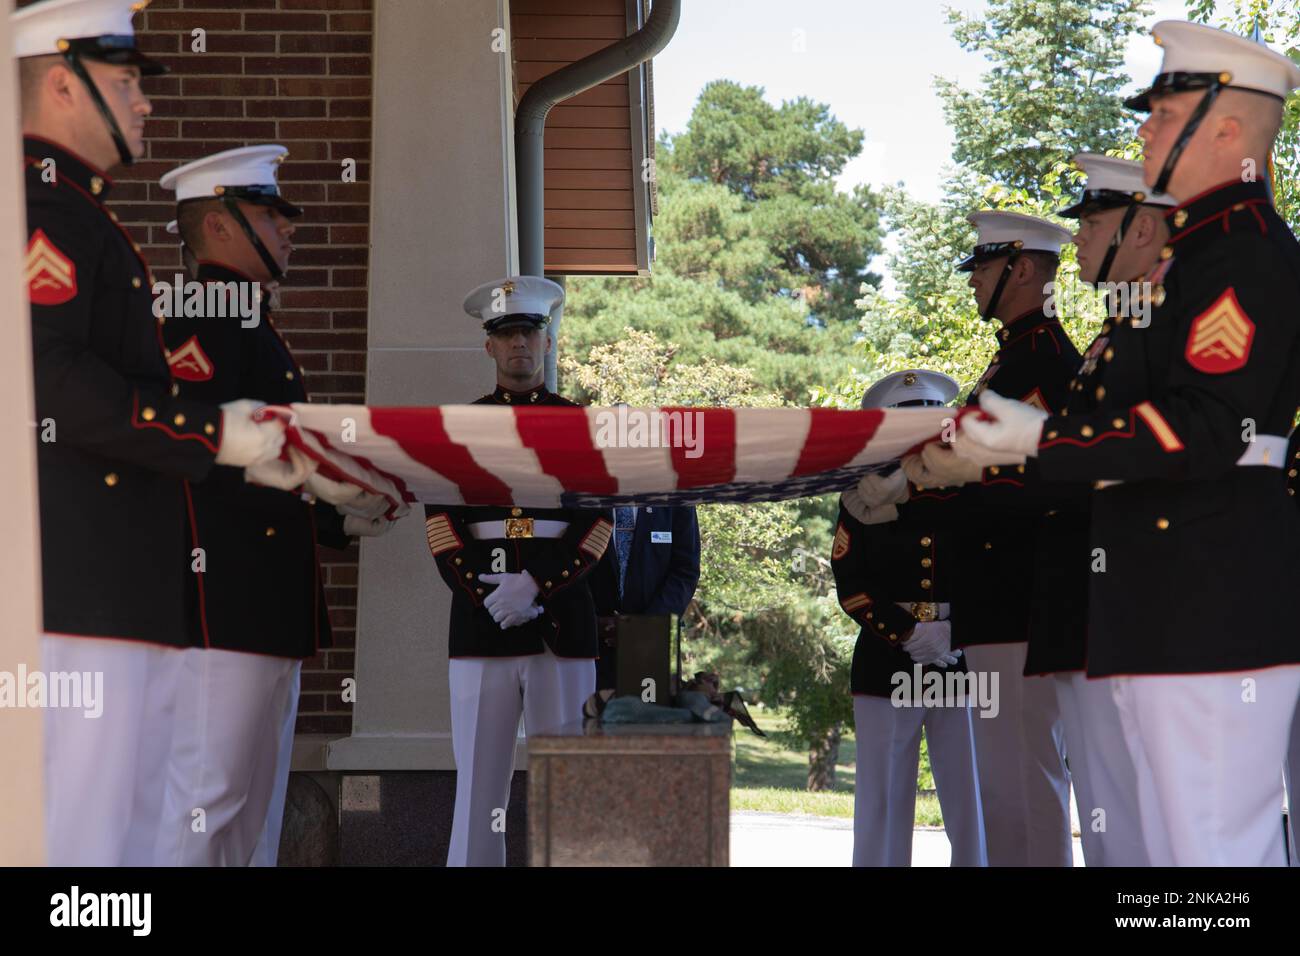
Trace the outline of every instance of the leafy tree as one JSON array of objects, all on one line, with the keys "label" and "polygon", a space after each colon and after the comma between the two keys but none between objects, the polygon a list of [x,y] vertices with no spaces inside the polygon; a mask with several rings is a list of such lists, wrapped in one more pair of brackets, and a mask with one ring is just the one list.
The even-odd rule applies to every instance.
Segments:
[{"label": "leafy tree", "polygon": [[[660,173],[718,187],[742,200],[733,210],[748,215],[747,236],[764,247],[770,257],[760,270],[752,270],[742,283],[752,291],[804,300],[819,321],[853,320],[853,303],[863,282],[877,285],[880,279],[866,268],[880,247],[876,199],[863,185],[845,193],[836,188],[835,179],[862,148],[864,132],[847,127],[830,113],[829,107],[803,97],[774,107],[763,98],[763,89],[717,80],[704,86],[684,133],[672,140],[670,151],[660,161]],[[670,231],[662,236],[667,247],[677,247]],[[666,219],[659,226],[671,230],[675,223]]]},{"label": "leafy tree", "polygon": [[939,78],[935,83],[955,139],[954,160],[1004,185],[1039,199],[1044,171],[1085,148],[1101,151],[1128,139],[1133,124],[1118,95],[1129,79],[1122,70],[1126,45],[1151,11],[1149,0],[988,0],[987,9],[971,16],[950,8],[947,12],[956,40],[964,50],[982,53],[993,63],[977,90],[963,90],[955,81]]}]

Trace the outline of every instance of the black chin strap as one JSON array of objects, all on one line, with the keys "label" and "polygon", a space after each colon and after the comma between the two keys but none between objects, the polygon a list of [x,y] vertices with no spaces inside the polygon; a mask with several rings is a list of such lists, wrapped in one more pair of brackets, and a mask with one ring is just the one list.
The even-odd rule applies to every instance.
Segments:
[{"label": "black chin strap", "polygon": [[1226,85],[1226,79],[1222,75],[1212,80],[1200,103],[1190,116],[1179,137],[1169,154],[1159,177],[1153,188],[1154,194],[1166,193],[1175,168],[1178,161],[1210,109]]},{"label": "black chin strap", "polygon": [[1018,250],[1009,254],[1007,262],[1000,276],[997,284],[987,306],[981,315],[982,321],[990,321],[996,317],[996,311],[1005,287],[1022,252]]},{"label": "black chin strap", "polygon": [[70,48],[62,51],[62,58],[71,70],[81,79],[110,133],[119,155],[120,163],[125,166],[131,166],[135,160],[115,118],[76,52]]},{"label": "black chin strap", "polygon": [[237,199],[232,196],[223,196],[223,202],[234,219],[238,222],[252,246],[268,271],[271,281],[277,281],[284,276],[278,264],[265,247],[239,208]]},{"label": "black chin strap", "polygon": [[1128,208],[1122,221],[1110,242],[1106,256],[1094,281],[1094,286],[1099,286],[1107,281],[1111,268],[1145,196],[1141,194],[1135,194]]}]

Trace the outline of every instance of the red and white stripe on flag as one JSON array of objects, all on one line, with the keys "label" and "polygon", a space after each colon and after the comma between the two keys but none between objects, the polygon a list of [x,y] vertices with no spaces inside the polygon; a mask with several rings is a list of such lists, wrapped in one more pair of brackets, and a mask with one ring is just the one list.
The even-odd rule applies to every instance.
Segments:
[{"label": "red and white stripe on flag", "polygon": [[[286,421],[288,441],[317,461],[323,476],[353,483],[393,501],[392,518],[408,511],[407,503],[501,505],[553,508],[609,499],[633,501],[669,497],[703,501],[772,500],[797,496],[815,478],[857,470],[839,482],[837,490],[851,486],[864,467],[890,462],[936,437],[957,411],[945,407],[850,411],[794,408],[684,408],[510,407],[491,405],[453,405],[422,407],[373,407],[350,405],[297,404],[262,409]],[[619,418],[661,424],[661,414],[692,415],[690,431],[610,428]]]}]

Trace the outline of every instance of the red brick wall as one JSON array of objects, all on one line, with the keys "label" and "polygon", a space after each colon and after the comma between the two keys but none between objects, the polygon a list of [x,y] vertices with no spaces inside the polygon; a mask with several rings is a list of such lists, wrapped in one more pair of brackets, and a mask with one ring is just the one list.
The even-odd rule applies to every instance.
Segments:
[{"label": "red brick wall", "polygon": [[[112,206],[137,238],[157,276],[167,277],[180,263],[177,240],[163,231],[175,208],[156,180],[170,168],[215,151],[262,142],[282,143],[291,151],[279,174],[285,196],[306,208],[296,231],[290,272],[283,285],[275,321],[306,372],[306,385],[314,401],[361,402],[364,396],[366,331],[372,71],[372,0],[155,0],[135,20],[141,46],[172,67],[169,75],[144,81],[155,110],[146,128],[149,152],[132,169],[118,171]],[[352,708],[341,700],[341,681],[354,673],[357,565],[355,549],[345,554],[321,549],[335,645],[304,664],[298,732],[349,734]],[[194,28],[206,30],[207,53],[190,53]],[[356,183],[342,183],[342,159],[356,159]]]}]

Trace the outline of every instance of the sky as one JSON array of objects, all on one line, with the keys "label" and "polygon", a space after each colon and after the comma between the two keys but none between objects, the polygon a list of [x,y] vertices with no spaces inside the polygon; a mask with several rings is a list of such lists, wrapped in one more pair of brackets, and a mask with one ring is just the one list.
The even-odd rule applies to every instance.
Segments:
[{"label": "sky", "polygon": [[[947,7],[970,13],[984,9],[984,0],[692,0],[686,0],[675,37],[655,60],[655,123],[658,130],[683,131],[702,86],[714,79],[727,79],[764,88],[771,103],[803,96],[825,103],[842,122],[865,131],[864,149],[838,179],[842,188],[863,182],[877,187],[902,181],[914,197],[935,202],[941,195],[941,167],[951,161],[952,142],[932,80],[938,74],[972,88],[989,64],[981,55],[965,53],[955,42],[944,12]],[[1157,74],[1161,54],[1148,35],[1138,34],[1130,44],[1126,66],[1135,90]],[[1148,26],[1163,19],[1185,19],[1185,0],[1155,0]],[[872,268],[883,272],[884,260],[879,257]],[[892,286],[886,275],[885,292]]]}]

